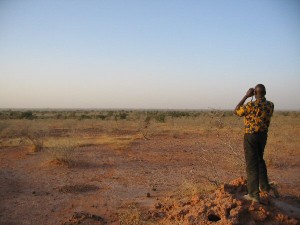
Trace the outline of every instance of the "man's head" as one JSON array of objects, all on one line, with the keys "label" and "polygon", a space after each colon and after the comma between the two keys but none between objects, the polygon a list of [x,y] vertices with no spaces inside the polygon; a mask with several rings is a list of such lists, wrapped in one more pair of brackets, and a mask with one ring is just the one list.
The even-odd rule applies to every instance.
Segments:
[{"label": "man's head", "polygon": [[258,99],[265,97],[266,93],[266,89],[264,85],[262,84],[257,84],[255,87],[254,92],[255,98]]}]

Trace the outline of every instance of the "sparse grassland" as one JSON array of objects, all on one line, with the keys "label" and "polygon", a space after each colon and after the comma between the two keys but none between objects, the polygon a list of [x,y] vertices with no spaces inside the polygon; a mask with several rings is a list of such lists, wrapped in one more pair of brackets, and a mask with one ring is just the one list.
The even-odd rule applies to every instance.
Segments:
[{"label": "sparse grassland", "polygon": [[[67,214],[76,210],[88,210],[92,213],[106,216],[111,223],[122,224],[145,224],[143,210],[154,204],[154,200],[172,196],[176,199],[183,199],[201,193],[208,193],[223,183],[245,174],[243,148],[243,119],[235,116],[230,111],[147,111],[125,110],[92,110],[22,111],[2,110],[0,114],[0,184],[1,199],[6,207],[0,206],[0,210],[6,210],[5,216],[0,217],[0,223],[4,221],[32,221],[27,218],[32,216],[41,224],[45,224],[45,216],[33,216],[31,208],[45,212],[53,210],[50,224],[59,224],[62,215],[54,210],[58,207]],[[276,112],[272,118],[265,155],[270,177],[278,184],[282,195],[299,198],[299,179],[297,175],[300,165],[299,137],[300,133],[300,112]],[[80,187],[88,185],[96,188],[74,196],[55,191],[65,187]],[[12,218],[16,209],[19,213],[19,220]],[[133,202],[125,207],[123,202]],[[54,161],[66,166],[57,166]],[[15,197],[20,205],[15,205]],[[27,193],[35,193],[31,197]],[[25,204],[31,207],[24,208]]]}]

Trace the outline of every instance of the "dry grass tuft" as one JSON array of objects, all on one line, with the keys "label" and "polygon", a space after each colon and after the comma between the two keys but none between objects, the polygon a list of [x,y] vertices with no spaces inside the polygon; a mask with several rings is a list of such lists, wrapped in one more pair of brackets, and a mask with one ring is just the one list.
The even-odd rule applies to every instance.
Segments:
[{"label": "dry grass tuft", "polygon": [[197,195],[198,194],[205,194],[214,190],[218,187],[217,186],[211,183],[201,182],[196,182],[185,180],[179,187],[175,192],[175,197],[178,199],[189,199],[193,196]]},{"label": "dry grass tuft", "polygon": [[35,152],[40,152],[44,147],[44,140],[47,136],[49,132],[48,127],[42,125],[36,122],[29,123],[28,121],[28,123],[24,123],[24,125],[22,129],[20,130],[21,142],[26,142],[27,139],[33,146],[32,151]]},{"label": "dry grass tuft", "polygon": [[68,140],[69,139],[58,142],[58,143],[53,147],[49,149],[49,151],[52,161],[57,163],[69,166],[75,165],[76,164],[75,157],[75,152],[78,146],[78,144],[70,139]]},{"label": "dry grass tuft", "polygon": [[122,225],[140,225],[142,222],[141,216],[141,212],[136,205],[137,204],[129,204],[126,208],[121,211],[120,210],[119,217],[119,224]]}]

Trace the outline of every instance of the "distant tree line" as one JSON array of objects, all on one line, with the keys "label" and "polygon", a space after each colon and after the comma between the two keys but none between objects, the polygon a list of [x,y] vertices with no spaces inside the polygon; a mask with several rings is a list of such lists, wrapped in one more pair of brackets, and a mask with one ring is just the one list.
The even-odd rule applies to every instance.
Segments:
[{"label": "distant tree line", "polygon": [[[56,111],[54,110],[45,111],[39,110],[2,110],[0,113],[0,119],[24,119],[28,120],[39,119],[67,119],[86,120],[90,119],[105,120],[134,120],[142,118],[146,121],[147,120],[154,120],[158,122],[164,123],[167,118],[183,118],[205,116],[209,115],[211,112],[208,110],[204,111],[200,111],[170,110],[63,110]],[[296,111],[276,111],[275,113],[276,115],[289,116],[297,117],[300,113],[300,112]],[[220,111],[223,117],[233,115],[232,111]]]}]

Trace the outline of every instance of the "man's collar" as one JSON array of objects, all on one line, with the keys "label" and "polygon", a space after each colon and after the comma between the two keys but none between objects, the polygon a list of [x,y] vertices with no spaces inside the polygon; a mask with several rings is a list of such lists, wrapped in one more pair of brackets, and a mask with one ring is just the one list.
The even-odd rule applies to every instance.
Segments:
[{"label": "man's collar", "polygon": [[256,101],[260,102],[265,101],[267,100],[265,99],[267,98],[264,97],[256,99]]}]

